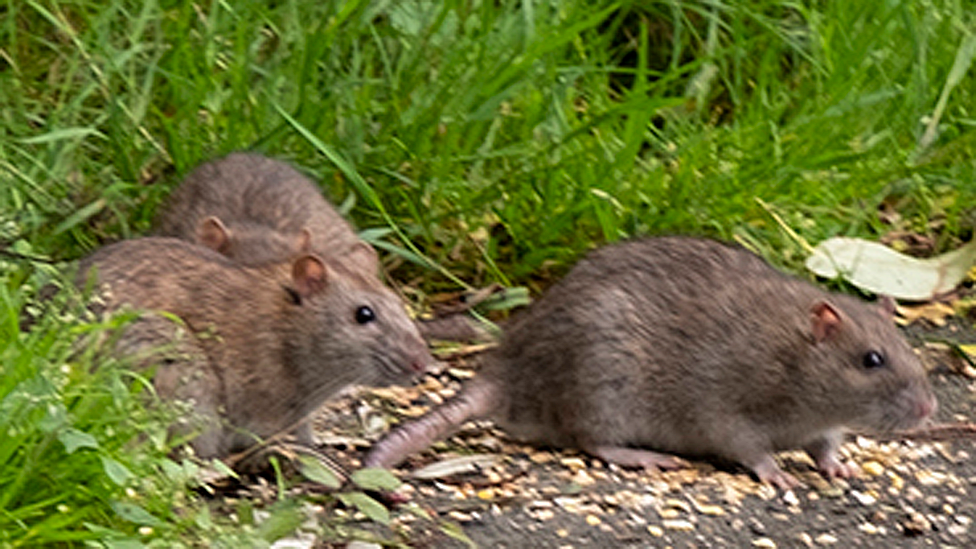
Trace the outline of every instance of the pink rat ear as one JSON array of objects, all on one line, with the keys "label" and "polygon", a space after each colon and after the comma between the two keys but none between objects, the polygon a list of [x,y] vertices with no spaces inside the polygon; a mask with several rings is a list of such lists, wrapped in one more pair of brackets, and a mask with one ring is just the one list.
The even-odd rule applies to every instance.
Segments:
[{"label": "pink rat ear", "polygon": [[329,269],[321,259],[315,255],[308,254],[298,258],[293,264],[292,271],[293,283],[296,291],[301,297],[306,298],[323,292],[328,286]]},{"label": "pink rat ear", "polygon": [[817,301],[811,308],[811,312],[812,332],[817,343],[820,343],[834,336],[840,327],[842,320],[838,311],[833,305],[825,301]]},{"label": "pink rat ear", "polygon": [[227,255],[230,243],[231,233],[221,220],[215,216],[211,216],[203,220],[197,228],[197,238],[199,243],[222,254]]}]

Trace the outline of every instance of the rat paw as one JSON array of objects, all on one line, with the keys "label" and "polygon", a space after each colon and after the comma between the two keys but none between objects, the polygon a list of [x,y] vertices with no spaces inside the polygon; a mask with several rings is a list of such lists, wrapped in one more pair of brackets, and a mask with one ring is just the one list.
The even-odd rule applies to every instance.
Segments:
[{"label": "rat paw", "polygon": [[828,457],[817,462],[818,469],[823,476],[829,479],[840,478],[844,479],[857,477],[860,472],[860,467],[856,464],[852,462],[842,462],[835,456]]},{"label": "rat paw", "polygon": [[762,482],[783,490],[788,490],[802,486],[802,483],[793,476],[779,468],[779,467],[771,458],[767,461],[764,461],[754,468],[753,470],[757,477]]}]

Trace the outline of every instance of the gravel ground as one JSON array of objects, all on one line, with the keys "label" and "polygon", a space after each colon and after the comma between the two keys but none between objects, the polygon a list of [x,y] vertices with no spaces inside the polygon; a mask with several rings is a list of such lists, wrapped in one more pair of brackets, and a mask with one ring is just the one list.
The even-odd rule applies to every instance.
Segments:
[{"label": "gravel ground", "polygon": [[[573,451],[545,449],[512,441],[488,422],[468,422],[457,435],[412,458],[395,472],[407,482],[400,492],[442,522],[419,519],[415,513],[394,507],[392,528],[384,533],[416,547],[466,547],[443,533],[443,522],[456,523],[478,547],[508,548],[635,547],[976,547],[976,448],[971,437],[943,441],[919,440],[885,440],[852,436],[843,453],[863,468],[858,478],[825,482],[802,451],[779,454],[784,467],[806,484],[802,488],[785,492],[760,484],[741,467],[693,460],[689,468],[662,474],[623,469]],[[472,375],[462,358],[451,362],[456,366],[416,387],[364,390],[333,403],[316,418],[316,428],[328,452],[338,461],[354,469],[370,442],[383,433],[393,418],[414,417],[456,392],[461,380]],[[937,422],[976,422],[974,372],[947,347],[924,342],[934,340],[975,341],[976,334],[959,322],[938,330],[913,328],[907,334],[922,354],[940,403]]]}]

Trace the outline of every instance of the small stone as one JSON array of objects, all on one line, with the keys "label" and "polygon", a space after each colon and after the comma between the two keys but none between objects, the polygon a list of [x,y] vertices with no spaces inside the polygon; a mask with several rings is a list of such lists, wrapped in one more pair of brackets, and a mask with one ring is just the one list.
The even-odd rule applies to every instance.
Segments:
[{"label": "small stone", "polygon": [[861,468],[864,473],[870,476],[880,476],[884,471],[884,466],[880,462],[871,460],[862,464]]},{"label": "small stone", "polygon": [[662,523],[663,527],[667,529],[681,531],[693,531],[695,528],[694,524],[689,521],[685,520],[663,520]]},{"label": "small stone", "polygon": [[569,536],[569,531],[563,528],[561,528],[556,530],[556,535],[561,538],[565,538]]},{"label": "small stone", "polygon": [[820,545],[831,545],[835,544],[839,541],[837,537],[829,533],[823,533],[815,538],[815,542]]},{"label": "small stone", "polygon": [[662,537],[664,534],[664,530],[660,526],[654,525],[650,525],[646,528],[650,534],[655,537]]},{"label": "small stone", "polygon": [[768,538],[758,538],[753,540],[752,541],[752,545],[759,548],[766,549],[776,549],[776,545],[775,542]]},{"label": "small stone", "polygon": [[598,516],[590,514],[585,517],[586,522],[591,526],[596,526],[602,523],[602,521]]}]

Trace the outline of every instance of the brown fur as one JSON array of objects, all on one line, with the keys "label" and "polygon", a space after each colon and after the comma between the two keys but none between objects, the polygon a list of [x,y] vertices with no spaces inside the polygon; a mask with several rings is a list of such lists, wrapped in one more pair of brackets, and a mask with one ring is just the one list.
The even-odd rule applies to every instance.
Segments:
[{"label": "brown fur", "polygon": [[[79,284],[94,276],[108,309],[128,307],[148,312],[128,326],[118,345],[121,353],[141,353],[167,344],[167,354],[147,360],[159,366],[154,382],[161,396],[192,401],[197,411],[211,420],[207,430],[192,443],[202,457],[224,456],[253,444],[255,436],[266,438],[294,425],[347,385],[403,382],[427,368],[433,360],[397,296],[372,278],[306,254],[286,263],[256,268],[241,266],[210,250],[175,239],[158,237],[129,240],[105,247],[81,262]],[[356,312],[364,305],[375,313],[375,321],[360,323]],[[178,323],[155,311],[164,311],[180,319]]]},{"label": "brown fur", "polygon": [[[565,278],[507,326],[498,350],[488,357],[485,371],[459,398],[424,418],[405,425],[377,444],[366,459],[366,465],[389,465],[424,447],[471,416],[490,415],[514,434],[555,445],[581,448],[605,459],[628,465],[671,467],[678,463],[673,457],[647,450],[728,458],[748,466],[763,480],[785,488],[797,482],[774,463],[773,451],[805,447],[827,476],[848,476],[854,471],[837,460],[837,450],[844,428],[884,431],[915,426],[935,411],[935,401],[920,362],[883,311],[845,295],[827,293],[804,281],[784,276],[745,250],[704,239],[669,237],[638,240],[605,247],[586,256]],[[874,368],[864,367],[865,353],[878,351],[887,364]]]},{"label": "brown fur", "polygon": [[156,220],[155,235],[180,238],[209,247],[245,265],[258,265],[283,261],[311,251],[326,259],[341,258],[365,273],[375,274],[379,268],[375,250],[359,239],[353,228],[324,197],[312,181],[284,162],[251,153],[235,153],[203,164],[192,171],[172,194]]}]

